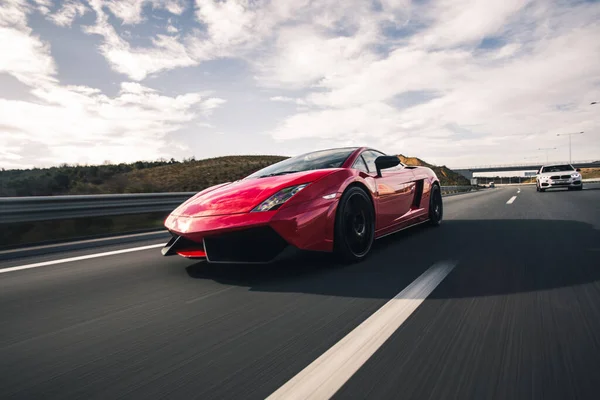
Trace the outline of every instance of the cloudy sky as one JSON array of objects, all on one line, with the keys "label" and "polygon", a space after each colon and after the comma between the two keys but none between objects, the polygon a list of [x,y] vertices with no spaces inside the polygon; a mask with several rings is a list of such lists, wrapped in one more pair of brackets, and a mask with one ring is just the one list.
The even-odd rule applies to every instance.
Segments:
[{"label": "cloudy sky", "polygon": [[538,148],[558,148],[549,152],[550,160],[568,160],[568,139],[556,133],[586,132],[573,138],[573,159],[600,159],[600,105],[589,104],[600,99],[600,1],[560,0],[140,0],[0,0],[0,168],[22,168],[70,163],[95,163],[191,157],[202,158],[233,154],[269,154],[292,155],[321,148],[363,144],[388,152],[417,156],[434,163],[456,166],[545,161],[546,154]]}]

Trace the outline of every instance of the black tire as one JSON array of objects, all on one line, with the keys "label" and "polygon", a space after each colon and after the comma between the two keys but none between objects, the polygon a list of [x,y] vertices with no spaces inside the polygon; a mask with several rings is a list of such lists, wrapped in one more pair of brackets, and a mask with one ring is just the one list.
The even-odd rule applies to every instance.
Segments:
[{"label": "black tire", "polygon": [[539,192],[540,192],[539,182],[538,184],[536,181],[536,191]]},{"label": "black tire", "polygon": [[547,190],[545,189],[540,188],[540,192],[544,192]]},{"label": "black tire", "polygon": [[372,201],[368,194],[360,188],[354,186],[345,191],[341,198],[337,209],[336,216],[334,239],[334,251],[344,262],[356,262],[364,259],[370,251],[374,240],[375,232],[375,216]]},{"label": "black tire", "polygon": [[582,190],[583,188],[583,184],[580,185],[580,186],[575,189],[577,190]]},{"label": "black tire", "polygon": [[433,226],[439,226],[443,219],[443,203],[442,198],[441,191],[438,185],[433,185],[431,189],[429,205],[429,224]]}]

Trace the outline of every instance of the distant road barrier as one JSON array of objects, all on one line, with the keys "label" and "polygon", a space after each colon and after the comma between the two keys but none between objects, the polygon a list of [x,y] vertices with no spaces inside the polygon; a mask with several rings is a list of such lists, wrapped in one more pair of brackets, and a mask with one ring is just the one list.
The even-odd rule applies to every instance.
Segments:
[{"label": "distant road barrier", "polygon": [[[13,197],[0,197],[0,223],[12,223],[51,220],[86,217],[91,217],[136,214],[156,212],[170,212],[198,192],[177,192],[175,193],[149,193],[127,194],[86,195],[50,196]],[[466,192],[477,189],[471,186],[442,186],[442,195]]]},{"label": "distant road barrier", "polygon": [[600,167],[600,160],[596,159],[594,160],[583,160],[568,162],[570,161],[554,161],[545,163],[541,162],[525,164],[524,163],[502,164],[479,165],[475,166],[453,167],[449,168],[452,170],[472,170],[489,169],[500,168],[498,169],[507,168],[521,167],[539,169],[539,167],[543,165],[564,164],[570,164],[574,165],[579,164],[588,164],[592,167]]},{"label": "distant road barrier", "polygon": [[481,188],[477,188],[476,186],[442,186],[441,188],[443,196],[444,195],[459,193],[471,192],[472,191],[481,190]]}]

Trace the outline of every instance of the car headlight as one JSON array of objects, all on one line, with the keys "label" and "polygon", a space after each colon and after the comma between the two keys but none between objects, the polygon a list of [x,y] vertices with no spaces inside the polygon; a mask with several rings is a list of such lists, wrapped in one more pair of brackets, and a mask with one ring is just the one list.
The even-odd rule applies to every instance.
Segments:
[{"label": "car headlight", "polygon": [[580,176],[580,174],[578,173],[575,173],[571,174],[571,177],[574,178],[579,178]]},{"label": "car headlight", "polygon": [[264,201],[252,210],[252,212],[258,212],[275,210],[308,185],[309,183],[285,188],[281,190]]}]

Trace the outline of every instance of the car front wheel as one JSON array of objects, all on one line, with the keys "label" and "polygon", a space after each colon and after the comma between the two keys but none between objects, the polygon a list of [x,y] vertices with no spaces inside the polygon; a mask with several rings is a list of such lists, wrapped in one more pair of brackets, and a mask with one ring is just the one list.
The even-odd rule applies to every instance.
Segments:
[{"label": "car front wheel", "polygon": [[370,198],[365,191],[357,187],[351,187],[341,197],[336,216],[336,224],[334,241],[335,251],[340,258],[347,262],[354,262],[359,261],[365,258],[371,249],[374,240],[375,232],[375,218],[373,206]]}]

